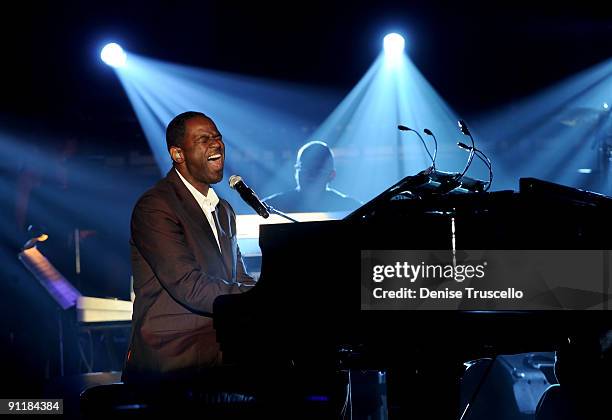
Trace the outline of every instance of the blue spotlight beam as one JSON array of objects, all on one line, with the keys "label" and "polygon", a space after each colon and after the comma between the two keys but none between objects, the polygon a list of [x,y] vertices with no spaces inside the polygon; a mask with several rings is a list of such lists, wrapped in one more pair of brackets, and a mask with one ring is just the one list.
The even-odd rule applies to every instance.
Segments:
[{"label": "blue spotlight beam", "polygon": [[[612,194],[610,187],[604,180],[606,176],[599,149],[607,134],[612,132],[612,115],[601,105],[612,96],[612,58],[552,86],[543,91],[497,111],[482,116],[473,124],[488,142],[496,157],[496,185],[512,189],[520,177],[531,176],[580,188],[591,189],[608,195]],[[592,169],[589,175],[578,171],[585,168]]]},{"label": "blue spotlight beam", "polygon": [[[370,199],[405,175],[416,173],[432,164],[418,139],[407,136],[398,137],[397,123],[405,124],[422,133],[424,128],[432,130],[440,142],[437,163],[438,169],[450,171],[462,171],[465,164],[465,154],[456,147],[456,139],[461,135],[456,128],[457,116],[422,75],[406,55],[402,54],[393,65],[389,65],[385,54],[381,54],[354,88],[321,125],[311,138],[326,141],[335,148],[337,162],[337,175],[335,184],[339,189],[364,201]],[[488,169],[475,167],[471,175],[488,180]]]},{"label": "blue spotlight beam", "polygon": [[[214,119],[223,135],[227,150],[226,175],[231,175],[228,171],[236,172],[248,179],[250,184],[263,196],[276,192],[292,178],[291,171],[283,172],[284,164],[291,165],[294,158],[294,152],[337,101],[337,95],[330,91],[313,89],[308,87],[204,70],[155,60],[130,54],[130,65],[116,71],[138,118],[163,176],[172,165],[166,149],[165,138],[165,127],[172,117],[187,110],[199,110],[209,115]],[[225,182],[217,186],[239,211],[249,211],[238,199],[232,200],[236,194],[230,191]],[[284,183],[280,179],[281,175],[287,179]]]}]

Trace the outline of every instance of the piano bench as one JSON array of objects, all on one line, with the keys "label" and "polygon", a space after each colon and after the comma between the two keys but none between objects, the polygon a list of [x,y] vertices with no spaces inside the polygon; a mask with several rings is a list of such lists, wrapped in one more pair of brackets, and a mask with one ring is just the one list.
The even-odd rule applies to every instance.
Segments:
[{"label": "piano bench", "polygon": [[87,419],[109,418],[113,416],[132,418],[151,418],[161,414],[171,415],[176,414],[186,415],[196,413],[204,419],[229,418],[254,418],[255,401],[252,396],[225,392],[219,392],[203,391],[186,387],[170,389],[166,387],[157,387],[127,384],[120,382],[111,384],[94,386],[82,392],[80,396],[80,404],[82,418]]}]

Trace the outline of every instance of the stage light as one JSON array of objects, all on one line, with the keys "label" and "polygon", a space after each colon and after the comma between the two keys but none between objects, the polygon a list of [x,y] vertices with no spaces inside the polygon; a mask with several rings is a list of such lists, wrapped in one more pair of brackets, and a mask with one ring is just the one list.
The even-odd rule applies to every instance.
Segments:
[{"label": "stage light", "polygon": [[47,240],[48,236],[44,229],[44,228],[32,225],[29,225],[27,230],[29,234],[30,238],[24,245],[22,248],[24,250],[34,247],[38,242],[43,242]]},{"label": "stage light", "polygon": [[126,63],[127,59],[127,55],[123,49],[119,44],[113,43],[108,43],[102,50],[100,56],[103,62],[110,66],[115,68],[124,67]]},{"label": "stage light", "polygon": [[390,33],[384,37],[383,42],[384,49],[386,54],[390,56],[397,56],[401,55],[404,49],[405,43],[404,38],[400,35],[396,33]]},{"label": "stage light", "polygon": [[608,110],[609,108],[609,104],[606,102],[605,101],[602,105],[602,106],[604,110]]}]

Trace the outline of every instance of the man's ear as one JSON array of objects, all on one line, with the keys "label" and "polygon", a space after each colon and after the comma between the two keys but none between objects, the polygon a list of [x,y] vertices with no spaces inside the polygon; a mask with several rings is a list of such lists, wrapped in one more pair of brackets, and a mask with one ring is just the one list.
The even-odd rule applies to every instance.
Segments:
[{"label": "man's ear", "polygon": [[170,154],[171,158],[175,163],[179,164],[184,162],[184,158],[182,149],[181,148],[176,146],[172,146],[170,149]]},{"label": "man's ear", "polygon": [[335,178],[336,176],[336,172],[334,168],[333,170],[331,170],[328,176],[327,181],[328,183],[332,182]]}]

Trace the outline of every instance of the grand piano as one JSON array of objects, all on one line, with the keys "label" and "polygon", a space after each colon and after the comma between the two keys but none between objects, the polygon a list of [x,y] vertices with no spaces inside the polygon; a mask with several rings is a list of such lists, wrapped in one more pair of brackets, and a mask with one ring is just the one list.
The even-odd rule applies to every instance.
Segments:
[{"label": "grand piano", "polygon": [[[317,222],[261,225],[259,238],[263,259],[259,282],[252,290],[240,295],[219,296],[215,301],[213,313],[217,335],[226,361],[240,365],[295,366],[305,369],[328,368],[386,369],[410,364],[413,359],[425,355],[444,355],[457,362],[501,354],[551,350],[573,333],[612,327],[612,318],[609,310],[610,292],[609,250],[612,240],[612,199],[602,195],[530,178],[521,179],[518,191],[469,192],[447,187],[420,175],[404,179],[342,220]],[[361,250],[466,250],[598,250],[602,252],[604,277],[601,293],[602,307],[598,310],[361,310]]]}]

